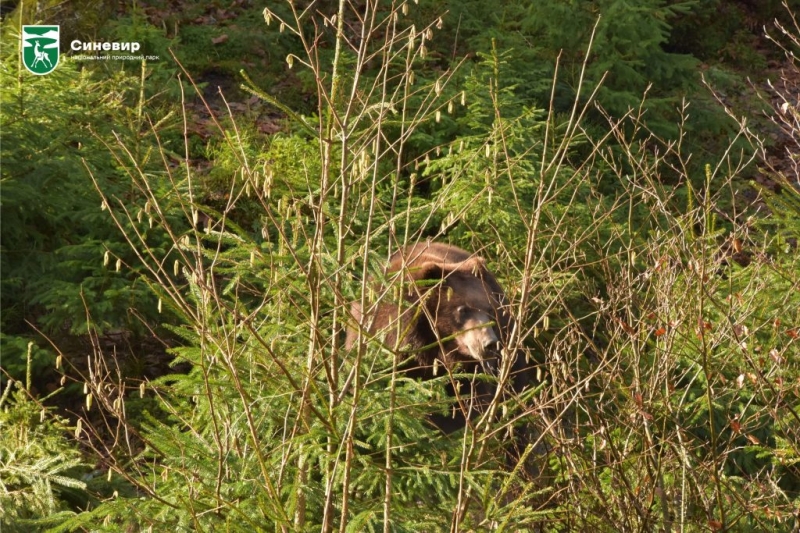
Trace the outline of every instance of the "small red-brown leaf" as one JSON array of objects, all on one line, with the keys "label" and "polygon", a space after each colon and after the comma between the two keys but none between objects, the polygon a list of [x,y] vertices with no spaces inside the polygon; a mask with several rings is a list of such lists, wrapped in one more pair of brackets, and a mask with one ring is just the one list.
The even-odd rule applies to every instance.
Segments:
[{"label": "small red-brown leaf", "polygon": [[637,406],[641,409],[641,408],[643,404],[642,399],[642,395],[638,393],[635,393],[633,397],[634,400]]},{"label": "small red-brown leaf", "polygon": [[219,36],[211,39],[213,44],[219,44],[223,43],[228,40],[228,36],[227,34],[223,34]]},{"label": "small red-brown leaf", "polygon": [[715,520],[709,520],[708,523],[709,527],[714,531],[718,531],[722,530],[723,526],[722,522]]},{"label": "small red-brown leaf", "polygon": [[741,425],[739,421],[734,419],[730,423],[731,428],[736,434],[741,433]]},{"label": "small red-brown leaf", "polygon": [[754,436],[749,434],[745,435],[745,437],[754,445],[760,445],[760,440]]},{"label": "small red-brown leaf", "polygon": [[622,327],[625,332],[631,335],[633,335],[636,333],[634,329],[629,326],[626,322],[618,318],[616,320]]},{"label": "small red-brown leaf", "polygon": [[791,339],[797,339],[799,335],[796,327],[788,330],[787,329],[787,333]]},{"label": "small red-brown leaf", "polygon": [[698,337],[702,338],[706,331],[712,331],[712,324],[701,317],[697,321],[697,326],[698,328],[697,333]]},{"label": "small red-brown leaf", "polygon": [[666,329],[662,327],[661,327],[657,329],[656,328],[655,335],[657,337],[663,336],[666,332]]}]

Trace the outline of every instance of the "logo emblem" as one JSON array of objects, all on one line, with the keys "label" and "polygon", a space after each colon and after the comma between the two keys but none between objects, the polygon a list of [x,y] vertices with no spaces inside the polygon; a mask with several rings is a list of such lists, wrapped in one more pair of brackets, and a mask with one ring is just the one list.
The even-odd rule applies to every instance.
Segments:
[{"label": "logo emblem", "polygon": [[31,25],[22,25],[23,53],[23,62],[28,71],[36,75],[43,75],[48,74],[54,70],[59,61],[60,50],[59,43],[59,26]]}]

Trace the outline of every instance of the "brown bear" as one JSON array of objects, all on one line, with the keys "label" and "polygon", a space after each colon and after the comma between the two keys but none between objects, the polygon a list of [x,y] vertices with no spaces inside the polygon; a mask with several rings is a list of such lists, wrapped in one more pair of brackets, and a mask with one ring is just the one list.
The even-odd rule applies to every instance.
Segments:
[{"label": "brown bear", "polygon": [[[514,324],[502,289],[482,258],[452,245],[427,241],[409,246],[393,254],[386,269],[389,287],[377,287],[378,301],[362,312],[358,304],[353,304],[352,316],[368,337],[382,338],[384,345],[409,361],[403,367],[403,371],[414,377],[429,379],[443,370],[466,372],[478,371],[496,374],[502,355],[509,351],[503,350]],[[483,379],[474,384],[468,382],[467,389],[459,385],[462,397],[467,390],[473,401],[472,410],[477,412],[490,401],[495,391]],[[463,426],[465,405],[462,401],[461,409],[454,408],[452,418],[433,416],[435,425],[448,432]],[[346,348],[351,349],[357,339],[358,330],[350,328],[347,333]],[[512,362],[512,371],[518,371],[520,361]],[[397,286],[403,293],[400,301]]]}]

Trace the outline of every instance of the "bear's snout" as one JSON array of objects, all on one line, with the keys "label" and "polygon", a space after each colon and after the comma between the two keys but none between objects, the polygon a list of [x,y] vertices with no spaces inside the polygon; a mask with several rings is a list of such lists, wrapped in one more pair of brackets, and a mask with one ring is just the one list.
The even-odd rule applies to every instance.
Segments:
[{"label": "bear's snout", "polygon": [[488,354],[495,352],[498,347],[499,340],[496,333],[490,316],[484,312],[471,309],[467,310],[459,308],[458,313],[462,315],[461,326],[462,333],[456,337],[457,342],[459,345],[459,351],[478,361],[484,360]]}]

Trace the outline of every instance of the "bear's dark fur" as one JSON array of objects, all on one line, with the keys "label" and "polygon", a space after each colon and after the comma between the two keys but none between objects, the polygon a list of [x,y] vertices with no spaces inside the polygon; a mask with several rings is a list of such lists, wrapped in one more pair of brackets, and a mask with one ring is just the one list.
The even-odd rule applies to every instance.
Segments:
[{"label": "bear's dark fur", "polygon": [[[495,373],[500,366],[500,357],[513,356],[512,372],[517,373],[524,358],[504,350],[514,323],[508,308],[504,292],[482,258],[452,245],[429,242],[406,247],[392,256],[386,269],[389,287],[377,287],[378,302],[368,307],[364,314],[357,303],[352,308],[353,317],[368,335],[382,338],[385,347],[414,359],[402,368],[408,375],[424,379],[435,377],[438,366],[453,372],[459,364],[461,372],[484,372]],[[474,386],[468,385],[468,390],[478,409],[492,399],[495,390],[483,380]],[[442,430],[451,431],[464,425],[465,418],[454,408],[454,418],[450,420],[434,416],[434,421]],[[358,336],[358,330],[352,328],[347,331],[346,348],[352,348]],[[402,302],[398,301],[397,286],[402,290]],[[521,382],[516,376],[514,386],[519,386]],[[461,386],[462,396],[466,390]]]}]

